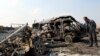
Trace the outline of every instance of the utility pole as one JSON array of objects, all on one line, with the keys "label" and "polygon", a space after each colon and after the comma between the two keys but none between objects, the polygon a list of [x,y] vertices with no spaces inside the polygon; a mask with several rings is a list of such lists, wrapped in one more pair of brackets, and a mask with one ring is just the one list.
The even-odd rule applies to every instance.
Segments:
[{"label": "utility pole", "polygon": [[43,21],[44,23],[44,18]]},{"label": "utility pole", "polygon": [[34,24],[36,21],[37,20],[34,20]]}]

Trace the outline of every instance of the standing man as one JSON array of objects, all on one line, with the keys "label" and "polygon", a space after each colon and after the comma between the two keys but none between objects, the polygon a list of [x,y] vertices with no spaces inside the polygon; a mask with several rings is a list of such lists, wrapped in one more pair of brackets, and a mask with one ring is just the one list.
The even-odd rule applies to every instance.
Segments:
[{"label": "standing man", "polygon": [[90,43],[89,47],[92,47],[94,42],[95,44],[95,46],[98,47],[97,39],[96,32],[96,25],[95,21],[88,18],[89,17],[84,17],[85,22],[87,26],[86,25],[87,29],[86,31],[89,33],[90,39]]}]

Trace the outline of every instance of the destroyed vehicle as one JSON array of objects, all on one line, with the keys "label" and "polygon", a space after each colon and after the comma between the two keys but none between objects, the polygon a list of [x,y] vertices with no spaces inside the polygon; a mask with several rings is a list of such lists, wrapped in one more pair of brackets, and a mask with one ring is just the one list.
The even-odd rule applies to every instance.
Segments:
[{"label": "destroyed vehicle", "polygon": [[14,32],[8,36],[6,37],[8,38],[3,39],[0,43],[0,56],[32,56],[30,55],[35,56],[42,56],[40,55],[46,54],[44,53],[48,51],[44,45],[44,44],[40,38],[40,36],[39,36],[32,38],[31,35],[32,37],[31,28],[26,24],[24,25],[20,28],[18,29]]},{"label": "destroyed vehicle", "polygon": [[[59,17],[49,22],[45,25],[43,26],[45,27],[43,29],[41,34],[40,35],[44,40],[45,41],[51,40],[49,41],[53,40],[52,41],[58,40],[62,40],[66,43],[70,43],[74,41],[77,41],[83,38],[85,33],[85,29],[86,31],[84,24],[78,22],[71,16],[63,16]],[[48,29],[44,29],[46,26],[47,28]],[[51,26],[51,24],[53,28],[52,30]],[[51,23],[52,21],[52,24]]]}]

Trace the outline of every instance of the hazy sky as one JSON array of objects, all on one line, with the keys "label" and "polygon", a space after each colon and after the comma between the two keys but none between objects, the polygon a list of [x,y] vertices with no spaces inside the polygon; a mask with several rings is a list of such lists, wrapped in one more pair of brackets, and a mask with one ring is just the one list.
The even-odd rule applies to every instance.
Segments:
[{"label": "hazy sky", "polygon": [[100,13],[100,0],[0,0],[0,25],[10,26],[11,23],[18,23],[20,24],[28,22],[30,24],[31,24],[35,21],[33,20],[42,21],[43,19],[47,20],[53,17],[55,17],[65,15],[71,15],[77,19],[78,21],[83,22],[84,22],[83,17],[86,16],[87,16],[92,19],[96,21],[96,23],[100,24],[100,15],[99,17]]}]

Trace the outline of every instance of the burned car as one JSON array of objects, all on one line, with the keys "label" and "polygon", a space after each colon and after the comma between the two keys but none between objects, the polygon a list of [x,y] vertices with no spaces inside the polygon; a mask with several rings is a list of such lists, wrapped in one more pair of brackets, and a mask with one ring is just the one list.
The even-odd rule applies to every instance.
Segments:
[{"label": "burned car", "polygon": [[77,41],[81,39],[82,39],[85,34],[86,29],[84,25],[84,24],[81,23],[77,21],[71,16],[62,16],[55,18],[55,19],[50,21],[46,23],[43,23],[45,24],[41,26],[42,29],[40,35],[42,39],[43,37],[43,39],[45,42],[50,40],[51,41],[55,42],[57,40],[61,40],[65,42],[66,43],[72,43],[73,41]]}]

